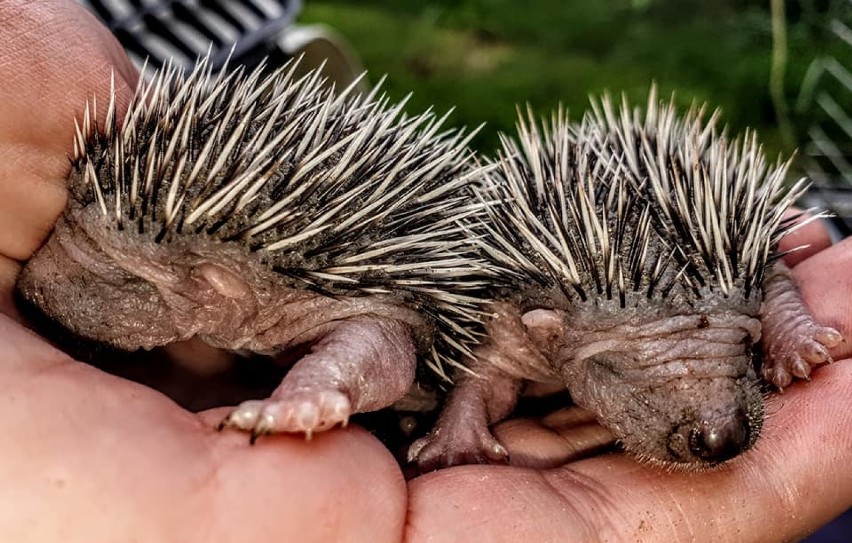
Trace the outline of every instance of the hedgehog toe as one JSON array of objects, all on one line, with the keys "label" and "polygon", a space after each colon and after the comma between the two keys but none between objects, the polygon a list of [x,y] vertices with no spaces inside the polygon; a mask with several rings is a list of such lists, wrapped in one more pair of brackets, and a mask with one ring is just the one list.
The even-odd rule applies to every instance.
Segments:
[{"label": "hedgehog toe", "polygon": [[786,332],[785,336],[776,338],[773,347],[770,351],[771,356],[765,361],[762,371],[764,379],[779,388],[783,388],[791,384],[794,379],[809,379],[813,368],[819,365],[833,362],[829,349],[840,343],[842,338],[837,331],[832,328],[819,326],[807,320]]},{"label": "hedgehog toe", "polygon": [[222,427],[230,427],[252,433],[252,443],[259,436],[277,433],[303,433],[309,440],[313,433],[329,429],[339,424],[345,427],[351,413],[350,399],[345,394],[337,390],[307,391],[288,395],[288,397],[263,400],[255,400],[244,402],[228,415],[221,424]]},{"label": "hedgehog toe", "polygon": [[230,427],[248,431],[252,430],[257,423],[265,402],[258,400],[245,401],[237,408],[233,410],[223,419],[219,425],[219,431],[226,427]]},{"label": "hedgehog toe", "polygon": [[495,438],[487,428],[475,428],[467,427],[441,427],[428,435],[415,441],[411,446],[408,453],[408,462],[416,462],[419,468],[423,472],[456,465],[469,464],[504,463],[508,461],[509,454],[505,447]]}]

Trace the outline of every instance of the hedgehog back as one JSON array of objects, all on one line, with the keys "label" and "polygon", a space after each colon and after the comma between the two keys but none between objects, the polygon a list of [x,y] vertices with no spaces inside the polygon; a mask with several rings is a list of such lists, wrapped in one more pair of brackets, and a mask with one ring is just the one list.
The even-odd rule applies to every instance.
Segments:
[{"label": "hedgehog back", "polygon": [[288,285],[330,296],[390,295],[430,316],[438,327],[437,339],[427,363],[444,377],[446,364],[455,365],[473,342],[481,286],[479,258],[470,245],[463,221],[482,211],[471,195],[471,179],[476,176],[467,145],[473,133],[442,128],[446,116],[439,118],[430,111],[411,117],[403,113],[405,101],[391,106],[387,98],[374,93],[352,96],[354,85],[338,93],[326,85],[319,70],[297,77],[295,63],[265,75],[263,65],[248,74],[242,68],[214,75],[203,58],[188,76],[169,64],[139,85],[121,126],[117,120],[114,90],[103,129],[97,126],[97,105],[87,109],[74,141],[69,207],[98,206],[112,228],[133,230],[159,244],[198,235],[226,243],[234,243],[261,257]]},{"label": "hedgehog back", "polygon": [[519,300],[525,310],[541,307],[565,309],[594,306],[596,314],[617,314],[616,320],[631,319],[630,314],[662,311],[670,314],[723,307],[754,310],[759,302],[764,268],[774,257],[780,238],[794,226],[785,213],[806,187],[802,180],[791,187],[785,186],[786,163],[768,167],[752,133],[743,140],[730,139],[717,126],[717,115],[705,121],[699,107],[679,118],[673,103],[660,104],[652,90],[647,110],[631,109],[625,102],[619,110],[605,97],[577,124],[569,123],[565,111],[557,111],[549,122],[539,123],[530,112],[518,122],[518,139],[502,137],[502,149],[487,178],[488,218],[479,241],[506,298]]}]

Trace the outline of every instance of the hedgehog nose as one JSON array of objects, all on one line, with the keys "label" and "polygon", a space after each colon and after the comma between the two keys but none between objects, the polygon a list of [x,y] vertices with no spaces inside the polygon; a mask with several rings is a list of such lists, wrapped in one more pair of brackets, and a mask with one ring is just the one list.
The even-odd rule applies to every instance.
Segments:
[{"label": "hedgehog nose", "polygon": [[742,410],[738,409],[732,416],[724,418],[702,419],[696,425],[691,432],[689,442],[690,451],[697,457],[707,462],[718,463],[733,458],[743,451],[749,441],[750,428],[747,418]]}]

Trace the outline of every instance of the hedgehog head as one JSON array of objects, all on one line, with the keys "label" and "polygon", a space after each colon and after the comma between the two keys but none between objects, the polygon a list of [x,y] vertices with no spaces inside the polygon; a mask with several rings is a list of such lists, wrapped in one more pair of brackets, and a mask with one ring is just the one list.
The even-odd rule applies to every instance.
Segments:
[{"label": "hedgehog head", "polygon": [[[85,228],[65,214],[58,221],[53,234],[45,245],[25,266],[16,284],[16,294],[18,305],[30,321],[51,332],[51,336],[64,346],[75,350],[74,346],[89,341],[110,345],[125,350],[154,347],[177,339],[178,332],[155,282],[144,279],[142,270],[136,270],[111,256],[102,243],[108,230],[93,231],[94,237],[90,236]],[[156,263],[149,261],[147,266],[151,272]]]},{"label": "hedgehog head", "polygon": [[215,346],[238,348],[241,340],[255,335],[269,326],[266,320],[274,318],[287,310],[288,302],[296,302],[313,295],[289,288],[256,254],[246,251],[241,244],[212,239],[205,236],[185,235],[170,241],[157,241],[156,227],[142,231],[118,228],[104,217],[97,205],[82,206],[71,205],[60,218],[45,246],[28,262],[17,281],[16,292],[20,306],[29,318],[48,332],[61,326],[57,339],[66,347],[85,356],[86,340],[124,350],[147,349],[198,336]]},{"label": "hedgehog head", "polygon": [[640,459],[676,468],[698,469],[711,466],[730,459],[751,447],[759,434],[763,419],[763,401],[752,359],[752,347],[760,338],[760,323],[756,318],[733,311],[685,315],[662,316],[646,311],[628,311],[629,315],[615,321],[602,316],[599,308],[593,311],[579,311],[565,316],[561,345],[552,350],[550,359],[566,361],[559,368],[563,381],[577,403],[594,412],[602,423],[611,430],[627,450]]},{"label": "hedgehog head", "polygon": [[[760,338],[759,310],[765,269],[776,255],[779,239],[794,227],[786,212],[808,185],[804,180],[786,186],[787,163],[768,164],[753,133],[742,139],[728,137],[714,115],[706,120],[698,107],[679,117],[673,103],[659,103],[653,91],[646,111],[629,107],[626,102],[619,109],[606,97],[575,125],[559,109],[550,121],[538,122],[532,113],[519,119],[517,139],[503,136],[501,149],[486,179],[489,220],[479,237],[504,299],[518,306],[538,348],[547,351],[548,367],[569,390],[576,403],[593,411],[635,456],[670,466],[698,468],[719,463],[750,447],[761,427],[763,407],[751,350]],[[532,330],[529,320],[556,322],[557,330]]]}]

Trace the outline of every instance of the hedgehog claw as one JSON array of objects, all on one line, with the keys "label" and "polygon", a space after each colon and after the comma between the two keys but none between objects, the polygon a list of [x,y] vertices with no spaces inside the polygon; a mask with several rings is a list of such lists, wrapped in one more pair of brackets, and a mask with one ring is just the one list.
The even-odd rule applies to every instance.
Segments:
[{"label": "hedgehog claw", "polygon": [[810,381],[813,367],[833,362],[829,349],[841,343],[843,339],[835,329],[816,325],[808,315],[806,319],[797,320],[795,326],[785,327],[780,333],[768,334],[768,356],[762,369],[763,378],[780,389],[789,385],[797,378]]},{"label": "hedgehog claw", "polygon": [[810,378],[811,368],[810,364],[801,358],[796,357],[791,365],[791,371],[793,375],[801,379],[809,380]]},{"label": "hedgehog claw", "polygon": [[253,400],[245,402],[235,409],[220,423],[220,427],[232,427],[250,432],[250,444],[254,444],[259,437],[275,433],[303,433],[306,440],[311,440],[315,432],[326,430],[338,424],[345,425],[348,421],[351,410],[349,399],[344,393],[337,390],[327,390],[286,394],[282,399]]}]

